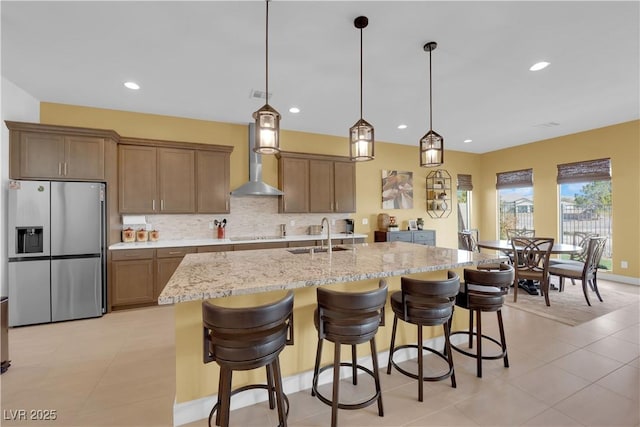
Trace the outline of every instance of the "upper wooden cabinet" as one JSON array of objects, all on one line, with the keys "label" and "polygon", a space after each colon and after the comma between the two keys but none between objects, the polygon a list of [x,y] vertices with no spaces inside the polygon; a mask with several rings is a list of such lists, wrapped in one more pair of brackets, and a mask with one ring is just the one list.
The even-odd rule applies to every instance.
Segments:
[{"label": "upper wooden cabinet", "polygon": [[120,137],[114,131],[72,127],[5,121],[10,131],[10,179],[42,179],[104,181],[107,179],[105,169],[105,150],[108,143],[115,144]]},{"label": "upper wooden cabinet", "polygon": [[196,209],[197,213],[229,213],[230,209],[230,205],[229,201],[230,195],[229,189],[230,165],[230,157],[229,153],[212,151],[196,151]]},{"label": "upper wooden cabinet", "polygon": [[305,213],[309,212],[309,159],[293,157],[279,156],[279,186],[285,196],[279,196],[279,211],[285,213]]},{"label": "upper wooden cabinet", "polygon": [[279,184],[284,194],[280,199],[279,211],[285,213],[316,213],[355,212],[356,208],[355,173],[355,164],[346,157],[321,155],[302,153],[280,152],[279,156]]},{"label": "upper wooden cabinet", "polygon": [[119,207],[121,213],[225,213],[229,211],[229,172],[230,154],[234,147],[129,138],[123,138],[119,147]]}]

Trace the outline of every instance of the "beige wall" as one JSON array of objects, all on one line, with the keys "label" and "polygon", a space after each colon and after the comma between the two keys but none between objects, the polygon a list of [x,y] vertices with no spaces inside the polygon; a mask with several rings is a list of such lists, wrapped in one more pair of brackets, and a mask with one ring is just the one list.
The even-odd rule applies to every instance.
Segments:
[{"label": "beige wall", "polygon": [[[534,193],[534,225],[537,234],[558,238],[559,222],[558,212],[559,196],[556,180],[558,164],[603,158],[611,158],[612,171],[613,217],[612,243],[613,261],[613,273],[632,278],[640,278],[640,256],[638,250],[640,239],[640,120],[625,123],[515,147],[481,155],[480,160],[480,173],[474,176],[474,198],[479,201],[479,227],[485,238],[497,236],[497,204],[495,188],[496,173],[533,167]],[[620,263],[623,259],[628,262],[628,269],[620,269]]]}]

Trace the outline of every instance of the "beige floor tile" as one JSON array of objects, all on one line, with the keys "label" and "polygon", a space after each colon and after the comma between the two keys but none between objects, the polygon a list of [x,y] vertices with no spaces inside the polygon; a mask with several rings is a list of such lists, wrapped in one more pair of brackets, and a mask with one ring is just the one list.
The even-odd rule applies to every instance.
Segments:
[{"label": "beige floor tile", "polygon": [[530,372],[517,378],[509,380],[509,383],[521,389],[534,396],[538,399],[551,406],[563,399],[568,397],[573,394],[591,384],[591,382],[570,373],[564,370],[551,365],[547,365]]},{"label": "beige floor tile", "polygon": [[597,384],[637,402],[640,402],[640,370],[631,366],[625,365],[598,381]]},{"label": "beige floor tile", "polygon": [[640,324],[636,323],[636,324],[630,326],[612,335],[612,337],[622,339],[636,344],[640,344]]},{"label": "beige floor tile", "polygon": [[629,324],[623,323],[606,318],[603,316],[584,323],[575,327],[577,329],[582,330],[586,330],[595,333],[599,333],[605,336],[613,334],[622,330],[629,326]]},{"label": "beige floor tile", "polygon": [[514,386],[502,383],[503,384],[492,384],[479,394],[463,401],[455,405],[464,415],[480,425],[495,426],[509,426],[518,425],[523,423],[546,410],[549,406],[538,400],[532,395],[521,390]]},{"label": "beige floor tile", "polygon": [[451,406],[413,421],[405,424],[408,427],[435,426],[449,426],[453,427],[474,426],[479,426],[474,421],[463,414],[454,406]]},{"label": "beige floor tile", "polygon": [[565,370],[578,376],[590,381],[596,381],[612,372],[622,366],[622,362],[611,359],[586,350],[581,349],[552,362],[552,365]]},{"label": "beige floor tile", "polygon": [[634,426],[640,424],[640,417],[638,409],[638,402],[622,397],[618,394],[596,384],[593,384],[557,404],[554,408],[584,425],[595,426]]},{"label": "beige floor tile", "polygon": [[640,356],[640,344],[629,343],[628,341],[610,336],[611,337],[606,337],[584,348],[584,349],[610,358],[625,363],[627,363]]},{"label": "beige floor tile", "polygon": [[552,427],[566,427],[581,426],[584,425],[575,420],[552,408],[549,409],[538,415],[529,420],[523,424],[525,426]]},{"label": "beige floor tile", "polygon": [[640,369],[640,358],[637,358],[632,361],[628,363],[628,365],[636,368]]},{"label": "beige floor tile", "polygon": [[170,427],[172,424],[172,410],[173,399],[161,398],[154,398],[144,400],[125,403],[116,409],[112,408],[105,408],[90,412],[84,411],[78,414],[75,420],[75,425],[80,426],[97,426],[140,427],[144,426],[163,427]]}]

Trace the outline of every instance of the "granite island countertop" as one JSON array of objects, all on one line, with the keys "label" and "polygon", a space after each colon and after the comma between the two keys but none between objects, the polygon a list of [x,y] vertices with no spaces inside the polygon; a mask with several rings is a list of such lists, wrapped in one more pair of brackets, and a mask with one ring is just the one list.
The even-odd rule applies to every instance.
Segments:
[{"label": "granite island countertop", "polygon": [[[238,244],[272,242],[282,242],[309,241],[326,239],[326,234],[320,235],[292,235],[284,237],[274,236],[243,236],[221,239],[188,239],[160,240],[153,242],[135,242],[127,243],[121,242],[110,245],[108,250],[146,249],[177,247],[184,247]],[[363,234],[331,233],[331,239],[352,239],[367,238],[367,234]]]},{"label": "granite island countertop", "polygon": [[187,254],[159,296],[158,304],[168,304],[236,295],[242,295],[387,277],[470,266],[482,263],[500,261],[500,256],[401,242],[385,242],[381,243],[344,244],[340,246],[349,250],[312,254],[308,252],[296,254],[290,252],[301,248],[255,250],[250,252],[224,252]]}]

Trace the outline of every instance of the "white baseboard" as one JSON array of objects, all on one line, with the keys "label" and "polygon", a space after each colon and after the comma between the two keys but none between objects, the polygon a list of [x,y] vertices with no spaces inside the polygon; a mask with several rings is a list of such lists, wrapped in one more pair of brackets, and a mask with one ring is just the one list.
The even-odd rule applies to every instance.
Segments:
[{"label": "white baseboard", "polygon": [[640,278],[631,277],[627,276],[623,276],[610,273],[598,272],[598,277],[602,279],[620,283],[629,284],[633,285],[640,286]]},{"label": "white baseboard", "polygon": [[[173,418],[173,425],[178,426],[208,418],[211,409],[217,400],[217,394],[182,403],[174,403]],[[311,388],[313,376],[313,370],[283,378],[283,387],[285,394],[290,394]],[[267,400],[267,395],[264,390],[248,390],[234,396],[231,401],[231,410],[237,409],[255,404]],[[409,349],[402,349],[395,352],[394,361],[398,363],[415,357]],[[424,345],[436,349],[441,349],[444,345],[444,337],[440,336],[424,341]],[[387,366],[389,351],[378,353],[378,364],[380,369]],[[372,370],[372,362],[369,355],[358,359],[358,364]],[[466,341],[468,337],[461,335],[451,337],[451,343],[458,344]],[[342,378],[351,378],[351,368],[343,367],[340,374]],[[332,380],[331,375],[321,375],[319,379],[319,385],[328,383]]]}]

